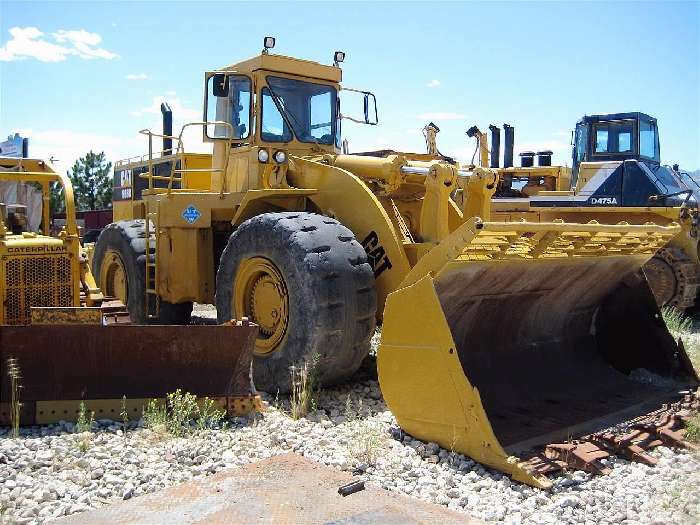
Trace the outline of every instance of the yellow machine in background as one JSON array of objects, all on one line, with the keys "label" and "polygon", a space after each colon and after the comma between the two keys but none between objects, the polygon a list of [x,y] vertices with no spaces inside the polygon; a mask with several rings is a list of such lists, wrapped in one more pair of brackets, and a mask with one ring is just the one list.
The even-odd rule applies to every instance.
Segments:
[{"label": "yellow machine in background", "polygon": [[700,269],[698,225],[700,218],[697,205],[700,189],[698,183],[677,169],[660,165],[659,143],[656,118],[637,112],[586,116],[577,123],[574,139],[573,168],[551,165],[552,151],[520,153],[522,166],[513,166],[513,127],[504,124],[505,137],[503,167],[499,167],[500,129],[491,125],[491,148],[486,134],[473,127],[470,135],[476,137],[482,166],[490,165],[499,175],[499,182],[493,191],[492,216],[493,220],[549,222],[557,218],[577,222],[597,221],[605,223],[624,221],[634,224],[654,223],[664,225],[679,224],[683,232],[662,248],[644,265],[644,271],[659,305],[684,310],[695,306],[700,288]]},{"label": "yellow machine in background", "polygon": [[[43,194],[41,231],[29,231],[23,205],[16,202],[0,202],[0,425],[9,425],[17,411],[10,401],[19,397],[21,424],[43,424],[77,419],[81,402],[98,417],[117,419],[124,408],[132,419],[139,417],[146,401],[151,398],[164,398],[167,393],[179,388],[199,396],[209,396],[231,415],[241,415],[260,407],[260,400],[251,385],[250,370],[256,327],[247,323],[226,323],[222,326],[165,327],[132,325],[123,304],[111,298],[106,300],[96,285],[88,264],[88,256],[78,237],[73,190],[70,180],[43,160],[0,157],[0,180],[38,186]],[[66,212],[66,226],[55,236],[50,235],[50,205],[51,183],[61,186]],[[20,393],[12,391],[7,367],[19,371]]]},{"label": "yellow machine in background", "polygon": [[[642,399],[657,401],[669,392],[628,380],[630,369],[648,368],[662,375],[686,374],[639,269],[681,229],[676,225],[490,221],[492,192],[500,176],[488,167],[463,170],[447,158],[390,151],[341,154],[340,119],[376,124],[376,107],[372,93],[341,88],[343,52],[336,52],[333,66],[268,53],[275,40],[268,37],[261,55],[205,74],[204,123],[204,140],[213,143],[212,163],[204,169],[191,166],[181,137],[144,131],[151,145],[147,158],[115,165],[115,216],[124,219],[105,228],[95,245],[94,270],[103,289],[125,301],[133,318],[161,322],[186,322],[193,302],[216,303],[219,320],[246,316],[261,327],[255,350],[254,375],[257,387],[270,392],[290,390],[290,367],[314,361],[319,382],[326,386],[349,378],[366,356],[376,322],[384,322],[378,360],[379,379],[385,399],[402,427],[418,438],[432,440],[540,487],[547,483],[521,465],[509,446],[564,432]],[[362,98],[363,117],[351,119],[348,108],[340,112],[339,94]],[[153,136],[176,140],[175,151],[167,141],[161,153],[153,152]],[[579,389],[580,384],[599,374],[603,387]],[[618,394],[607,408],[595,401]],[[633,330],[634,345],[618,345]],[[458,189],[463,195],[459,205],[450,197]]]},{"label": "yellow machine in background", "polygon": [[[1,204],[0,227],[0,324],[19,325],[31,323],[31,307],[100,307],[103,298],[93,278],[87,263],[87,255],[79,241],[72,187],[66,176],[56,172],[50,164],[42,160],[30,159],[0,158],[0,180],[35,184],[40,186],[44,195],[43,218],[40,232],[27,231],[26,221],[22,220],[22,206],[9,203]],[[65,197],[67,222],[64,231],[57,237],[50,236],[50,219],[49,200],[51,183],[61,184]],[[79,315],[87,310],[75,310]]]}]

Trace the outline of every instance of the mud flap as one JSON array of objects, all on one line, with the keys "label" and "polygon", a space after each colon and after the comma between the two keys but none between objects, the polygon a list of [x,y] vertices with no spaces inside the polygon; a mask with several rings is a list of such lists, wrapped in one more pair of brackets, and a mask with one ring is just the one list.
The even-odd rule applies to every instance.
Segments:
[{"label": "mud flap", "polygon": [[139,419],[145,400],[164,397],[179,388],[195,395],[214,399],[231,415],[240,415],[259,408],[260,402],[251,380],[251,362],[258,326],[227,324],[212,326],[66,325],[0,326],[0,424],[9,424],[11,390],[6,368],[9,358],[15,359],[21,375],[22,424],[44,424],[62,420],[75,421],[81,400],[96,417],[120,420],[121,397],[125,396],[131,419]]}]

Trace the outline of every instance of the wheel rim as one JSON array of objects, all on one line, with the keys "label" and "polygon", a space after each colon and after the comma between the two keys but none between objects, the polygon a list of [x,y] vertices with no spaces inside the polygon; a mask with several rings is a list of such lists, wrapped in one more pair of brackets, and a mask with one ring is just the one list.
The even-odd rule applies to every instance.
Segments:
[{"label": "wheel rim", "polygon": [[673,298],[676,292],[677,282],[673,269],[666,261],[657,256],[655,256],[644,265],[644,272],[653,294],[658,304],[662,306],[667,305]]},{"label": "wheel rim", "polygon": [[126,305],[128,298],[128,286],[126,270],[122,260],[118,253],[114,250],[108,249],[105,254],[100,270],[100,281],[103,292],[107,296],[116,298]]},{"label": "wheel rim", "polygon": [[259,333],[256,343],[255,354],[260,355],[266,355],[278,350],[288,325],[288,297],[286,285],[280,272],[274,263],[264,257],[253,257],[242,261],[234,281],[233,311],[237,317],[247,317],[259,326]]}]

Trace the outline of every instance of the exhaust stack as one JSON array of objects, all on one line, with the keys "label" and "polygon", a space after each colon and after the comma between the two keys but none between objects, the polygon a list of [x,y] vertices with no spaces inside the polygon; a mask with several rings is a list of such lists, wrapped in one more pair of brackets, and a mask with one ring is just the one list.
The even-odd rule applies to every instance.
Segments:
[{"label": "exhaust stack", "polygon": [[163,155],[167,155],[172,154],[172,138],[168,138],[172,136],[172,111],[169,105],[165,101],[161,105],[162,120],[163,132]]},{"label": "exhaust stack", "polygon": [[504,123],[503,127],[504,129],[504,158],[503,167],[506,168],[513,167],[514,136],[514,127]]},{"label": "exhaust stack", "polygon": [[499,168],[500,150],[500,128],[493,125],[488,125],[491,132],[491,141],[490,164],[490,168]]}]

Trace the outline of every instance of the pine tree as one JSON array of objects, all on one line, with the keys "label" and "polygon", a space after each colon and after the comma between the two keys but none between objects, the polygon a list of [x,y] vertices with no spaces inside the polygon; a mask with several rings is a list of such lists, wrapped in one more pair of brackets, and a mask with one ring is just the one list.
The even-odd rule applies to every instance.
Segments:
[{"label": "pine tree", "polygon": [[67,174],[72,183],[74,192],[77,210],[96,210],[108,207],[112,200],[112,186],[111,173],[112,163],[106,161],[104,151],[97,154],[91,150],[85,156],[78,159]]}]

